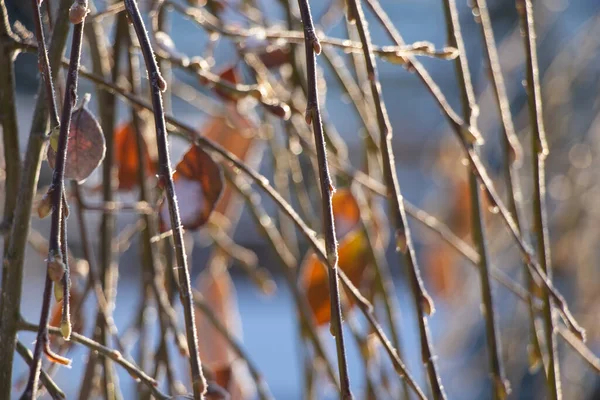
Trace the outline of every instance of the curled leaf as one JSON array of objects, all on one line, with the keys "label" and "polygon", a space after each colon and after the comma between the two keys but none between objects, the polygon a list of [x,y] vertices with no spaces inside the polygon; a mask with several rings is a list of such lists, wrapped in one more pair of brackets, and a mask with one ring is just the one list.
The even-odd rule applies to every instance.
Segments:
[{"label": "curled leaf", "polygon": [[[100,126],[93,114],[85,107],[85,106],[81,106],[72,112],[70,125],[65,168],[65,179],[73,179],[82,184],[100,164],[104,158],[106,149],[105,139]],[[50,167],[54,169],[56,160],[56,151],[52,145],[48,146],[47,157]]]},{"label": "curled leaf", "polygon": [[[174,176],[174,185],[178,200],[182,226],[188,230],[194,230],[205,224],[214,208],[223,190],[223,178],[220,168],[208,154],[197,145],[192,145],[178,164]],[[171,223],[169,209],[167,201],[163,201],[160,210],[161,221],[166,229],[171,229]]]}]

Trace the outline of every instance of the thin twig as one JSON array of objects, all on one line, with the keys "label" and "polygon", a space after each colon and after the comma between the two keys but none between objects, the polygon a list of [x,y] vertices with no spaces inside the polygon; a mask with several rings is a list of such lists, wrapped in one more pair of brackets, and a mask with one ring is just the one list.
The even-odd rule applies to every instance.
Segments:
[{"label": "thin twig", "polygon": [[47,50],[40,8],[42,4],[36,0],[32,0],[31,5],[32,5],[33,17],[35,29],[35,35],[38,46],[38,64],[45,86],[45,94],[50,114],[51,131],[58,129],[60,124],[55,98],[54,85],[52,75],[52,71],[49,60]]},{"label": "thin twig", "polygon": [[[302,43],[305,39],[302,31],[287,31],[279,29],[266,29],[260,25],[249,29],[221,24],[214,16],[201,8],[185,6],[170,0],[165,0],[163,6],[170,6],[176,11],[192,19],[192,21],[204,28],[209,32],[217,32],[221,35],[236,38],[254,38],[259,37],[264,40],[277,41],[285,40],[290,43]],[[373,52],[377,55],[392,62],[403,63],[403,59],[408,55],[415,55],[432,57],[444,59],[452,59],[457,56],[455,48],[445,48],[437,51],[431,43],[421,41],[411,45],[393,46],[373,46]],[[346,51],[354,53],[362,53],[362,47],[360,43],[344,39],[328,37],[317,31],[313,31],[314,35],[318,41],[324,45],[340,48]]]},{"label": "thin twig", "polygon": [[[120,352],[102,345],[97,342],[75,332],[71,334],[71,340],[84,346],[103,357],[109,358],[116,363],[123,367],[134,379],[138,380],[148,387],[156,398],[165,400],[171,398],[163,393],[158,389],[158,383],[132,363],[126,360]],[[19,330],[38,332],[39,326],[22,320],[19,324]],[[47,333],[58,336],[62,334],[58,328],[49,327]]]},{"label": "thin twig", "polygon": [[[40,375],[40,379],[42,383],[46,389],[53,400],[66,399],[66,395],[64,393],[56,384],[52,379],[46,372],[42,370]],[[30,367],[33,361],[33,356],[24,344],[17,340],[16,346],[16,350],[19,354]]]},{"label": "thin twig", "polygon": [[[454,234],[450,228],[428,213],[405,200],[405,207],[408,214],[430,230],[438,235],[453,248],[461,254],[472,263],[478,263],[479,257],[478,253],[464,241]],[[206,146],[221,155],[227,160],[237,166],[243,166],[243,162],[218,145],[205,138],[197,138],[195,130],[191,127],[172,116],[166,114],[165,118],[174,134],[183,134],[191,141],[198,140],[202,142],[197,144]],[[355,170],[352,166],[337,159],[334,155],[330,155],[329,160],[333,168],[350,179],[355,180],[367,189],[380,196],[387,197],[385,186],[365,174],[361,171]],[[86,70],[82,67],[80,71],[81,76],[91,80],[96,84],[104,86],[125,99],[144,109],[152,110],[152,106],[142,99]],[[518,295],[525,289],[515,290],[511,289],[517,284],[501,273],[498,269],[494,268],[492,272],[495,279]],[[153,236],[152,241],[157,242],[173,235],[171,230],[167,230],[159,235]],[[241,170],[245,171],[257,182],[265,177],[259,174],[251,175],[251,168],[244,166]],[[308,149],[305,143],[301,137],[304,149]],[[309,151],[313,151],[312,147],[308,147]],[[316,150],[314,156],[316,157]]]},{"label": "thin twig", "polygon": [[[406,211],[414,218],[439,236],[458,252],[464,256],[472,265],[476,266],[479,256],[475,250],[457,236],[445,225],[428,213],[405,201]],[[173,127],[168,127],[176,133],[182,133],[192,141],[197,140],[198,144],[218,153],[255,181],[274,199],[275,194],[269,191],[268,186],[263,186],[269,182],[266,178],[245,166],[243,162],[224,149],[204,138],[197,138],[195,129],[189,126],[172,116],[167,115],[166,120]],[[153,107],[142,99],[131,94],[126,90],[109,82],[98,76],[86,70],[82,67],[80,71],[82,77],[89,79],[95,83],[108,89],[138,106],[151,111]],[[526,290],[497,268],[493,268],[491,273],[493,278],[523,301],[529,301],[531,297]],[[385,187],[365,175],[360,171],[345,171],[351,177],[371,191],[386,198]],[[156,242],[172,235],[172,231],[170,230],[159,236],[153,237],[151,241]],[[332,166],[343,172],[340,166],[333,163]],[[589,349],[580,341],[580,346],[586,349],[591,354]],[[333,156],[330,160],[336,160]],[[306,227],[310,233],[310,228]],[[586,356],[580,353],[584,358]],[[276,248],[280,248],[279,244]]]},{"label": "thin twig", "polygon": [[[4,89],[0,91],[0,109],[4,110],[0,114],[0,125],[2,129],[5,174],[4,189],[6,193],[16,193],[18,189],[21,167],[16,97],[15,74],[13,61],[17,51],[13,45],[18,39],[17,35],[11,29],[7,10],[3,0],[0,3],[0,87]],[[0,220],[2,224],[9,224],[13,218],[17,196],[5,196],[3,216]],[[8,241],[4,240],[4,251],[7,251]]]},{"label": "thin twig", "polygon": [[[515,241],[531,273],[539,278],[542,284],[549,292],[562,316],[564,322],[576,335],[583,339],[585,338],[585,331],[577,322],[572,315],[564,298],[554,286],[537,260],[534,251],[521,234],[514,219],[499,195],[487,171],[478,155],[468,148],[465,137],[474,137],[476,133],[472,131],[471,127],[460,118],[452,108],[443,94],[421,63],[417,61],[415,57],[407,56],[411,69],[415,71],[428,90],[435,99],[454,130],[461,144],[465,149],[468,160],[481,182],[490,202],[492,207],[497,208],[499,214]],[[385,27],[391,37],[398,43],[403,43],[403,40],[390,22],[388,17],[375,0],[366,0],[382,22],[386,20]]]},{"label": "thin twig", "polygon": [[[402,350],[400,340],[400,336],[397,327],[397,311],[400,310],[396,300],[396,293],[393,281],[385,255],[385,249],[378,237],[376,222],[371,208],[370,208],[366,197],[361,190],[354,190],[354,196],[360,210],[360,217],[363,230],[368,243],[371,261],[374,267],[376,283],[378,291],[384,305],[388,327],[391,337],[392,343],[399,357],[402,358]],[[410,399],[408,391],[407,381],[403,380],[403,395],[405,399]]]},{"label": "thin twig", "polygon": [[354,20],[356,24],[363,49],[368,77],[371,87],[371,93],[375,106],[380,134],[380,143],[383,162],[383,173],[390,199],[392,219],[395,226],[395,237],[397,250],[404,254],[406,263],[408,267],[409,278],[416,309],[421,341],[421,353],[422,361],[426,365],[430,384],[435,399],[442,399],[446,398],[439,376],[431,342],[427,318],[434,310],[433,302],[425,290],[423,284],[416,258],[403,200],[399,187],[391,144],[392,136],[392,131],[383,99],[374,57],[371,48],[371,41],[362,6],[358,0],[348,0],[348,12],[349,20]]},{"label": "thin twig", "polygon": [[[40,84],[33,114],[33,118],[18,191],[13,221],[3,264],[2,296],[1,308],[1,335],[3,339],[0,344],[0,357],[3,361],[0,365],[0,398],[10,398],[12,386],[12,369],[22,291],[23,275],[23,265],[29,230],[33,200],[35,195],[38,181],[43,147],[46,139],[48,116],[45,99],[45,86]],[[67,18],[59,18],[54,27],[48,55],[49,65],[55,69],[59,68],[62,55],[69,29],[69,22]],[[71,0],[60,0],[58,13],[67,15]]]},{"label": "thin twig", "polygon": [[111,309],[107,300],[101,284],[91,247],[86,223],[85,219],[80,186],[76,181],[72,181],[71,185],[76,205],[76,214],[84,259],[88,262],[88,284],[92,289],[96,297],[98,309],[103,318],[108,330],[117,344],[118,350],[124,353],[125,349],[124,346],[118,335],[118,331],[111,313]]},{"label": "thin twig", "polygon": [[174,231],[175,250],[179,275],[180,298],[183,305],[192,376],[194,397],[198,399],[203,398],[207,384],[202,372],[198,347],[198,342],[194,316],[194,311],[190,275],[185,252],[181,222],[173,180],[168,147],[167,132],[162,101],[161,91],[164,87],[165,83],[159,71],[144,23],[135,0],[125,0],[125,5],[139,40],[151,83],[152,98],[159,156],[159,173],[161,181],[164,185],[171,218],[171,225]]},{"label": "thin twig", "polygon": [[[84,32],[89,48],[92,70],[99,75],[116,82],[119,75],[119,61],[122,55],[122,47],[127,25],[124,14],[115,20],[115,39],[111,50],[105,39],[106,35],[100,23],[88,18]],[[114,152],[115,96],[102,88],[96,87],[96,92],[99,117],[106,143],[106,151],[102,166],[102,198],[105,203],[113,202],[116,183],[114,177]],[[105,210],[102,214],[99,229],[99,280],[108,306],[112,308],[116,297],[118,272],[115,260],[114,241],[116,216],[112,210]],[[103,391],[108,399],[113,400],[118,397],[119,388],[114,366],[110,359],[101,359],[103,368],[102,381]],[[82,378],[82,386],[78,398],[83,399],[91,396],[90,391],[93,387],[92,378],[97,368],[98,357],[92,353],[89,358],[85,373]],[[99,308],[96,317],[96,325],[100,327],[94,334],[93,338],[103,344],[107,344],[110,329]],[[111,54],[113,63],[111,71]]]},{"label": "thin twig", "polygon": [[[522,161],[522,147],[515,132],[509,104],[498,54],[491,19],[489,14],[486,0],[477,0],[473,7],[477,8],[490,71],[490,76],[503,129],[502,136],[506,185],[508,193],[508,202],[510,211],[514,217],[517,226],[522,236],[524,227],[521,214],[522,210],[522,192],[518,170]],[[535,322],[535,309],[532,297],[530,295],[528,305],[530,317],[531,341],[529,352],[533,355],[541,354],[540,345],[536,331]],[[527,287],[532,291],[534,282],[531,272],[524,266],[524,270]],[[531,359],[540,359],[540,357],[535,357]]]},{"label": "thin twig", "polygon": [[[472,263],[477,263],[479,258],[477,252],[455,234],[445,225],[433,216],[405,200],[405,207],[408,214],[429,229],[434,232]],[[268,182],[264,177],[243,164],[243,162],[218,145],[205,138],[197,138],[194,129],[172,116],[166,115],[166,120],[173,128],[175,134],[182,133],[189,139],[200,141],[199,145],[203,145],[216,152],[250,176],[257,182]],[[387,197],[385,186],[374,180],[361,171],[355,170],[349,165],[337,160],[334,155],[330,155],[331,165],[339,172],[356,181],[372,192],[383,197]],[[97,84],[108,88],[128,101],[148,110],[152,110],[152,106],[147,103],[142,99],[131,94],[127,91],[82,68],[80,72],[82,77],[88,78]],[[515,288],[517,284],[508,277],[504,276],[500,270],[493,268],[492,274],[500,283],[519,296],[523,292],[523,288]],[[162,240],[172,235],[172,229],[152,238],[153,243]]]},{"label": "thin twig", "polygon": [[[61,233],[61,223],[67,223],[62,213],[67,213],[66,205],[63,201],[65,168],[72,111],[76,104],[79,65],[82,46],[84,21],[87,13],[87,0],[76,0],[70,10],[71,22],[75,23],[71,48],[70,64],[67,76],[65,97],[62,111],[55,166],[52,183],[50,187],[52,207],[52,216],[50,232],[47,270],[39,327],[28,384],[21,399],[35,398],[38,385],[39,374],[41,367],[41,355],[43,346],[47,346],[48,339],[47,334],[47,328],[51,298],[52,281],[57,282],[62,279],[66,271],[66,253],[63,260],[62,244],[66,247],[66,238]],[[70,338],[70,322],[66,321],[65,329],[61,323],[61,330],[65,339]],[[71,15],[75,12],[80,12],[79,19],[72,19]],[[64,299],[66,303],[65,308],[68,312],[68,292]],[[64,289],[69,289],[67,284]]]},{"label": "thin twig", "polygon": [[352,399],[347,367],[346,352],[343,333],[338,275],[338,252],[333,215],[332,198],[335,189],[332,182],[327,161],[326,146],[323,131],[318,94],[316,70],[316,54],[320,54],[321,46],[315,34],[308,0],[299,0],[299,5],[304,28],[308,93],[307,97],[306,122],[313,125],[314,138],[317,151],[317,160],[319,168],[319,176],[322,205],[322,219],[325,241],[325,246],[329,267],[329,282],[331,313],[331,332],[336,341],[338,364],[341,386],[341,399]]},{"label": "thin twig", "polygon": [[[479,179],[474,171],[469,169],[469,180],[471,204],[471,214],[472,234],[479,257],[479,266],[482,301],[482,311],[485,321],[489,362],[492,375],[493,399],[503,400],[510,392],[510,387],[505,377],[504,369],[502,361],[502,352],[500,338],[497,327],[492,288],[484,221],[484,210],[481,195]],[[469,121],[470,126],[476,130],[479,111],[476,101],[470,75],[466,53],[462,37],[456,4],[455,0],[445,0],[444,5],[449,45],[456,47],[459,52],[459,56],[455,61],[457,77],[463,111],[463,117],[465,121]],[[478,145],[474,143],[467,143],[472,152],[478,153]]]},{"label": "thin twig", "polygon": [[[538,261],[548,280],[552,280],[550,252],[548,232],[546,204],[545,161],[548,151],[543,120],[541,95],[537,57],[535,28],[534,24],[533,7],[531,0],[521,0],[516,3],[520,18],[526,54],[526,76],[530,124],[531,122],[531,146],[533,169],[534,192],[533,197],[533,224],[536,237]],[[546,288],[542,295],[544,306],[543,314],[547,351],[549,359],[547,373],[548,397],[554,400],[558,400],[562,398],[559,361],[556,338],[554,315],[554,302]]]}]

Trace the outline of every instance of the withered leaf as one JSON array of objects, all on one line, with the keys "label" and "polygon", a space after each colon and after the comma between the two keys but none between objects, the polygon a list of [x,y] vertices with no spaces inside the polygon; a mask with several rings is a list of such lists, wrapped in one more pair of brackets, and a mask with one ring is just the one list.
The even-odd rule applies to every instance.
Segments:
[{"label": "withered leaf", "polygon": [[[93,114],[84,106],[81,106],[72,112],[67,151],[67,157],[65,167],[65,179],[73,179],[81,183],[85,181],[100,164],[104,158],[106,149],[105,139],[100,126]],[[52,145],[48,145],[47,157],[50,167],[54,169],[56,160],[56,151]]]},{"label": "withered leaf", "polygon": [[[187,230],[194,230],[205,224],[214,208],[223,190],[223,179],[221,169],[208,154],[197,145],[192,145],[178,164],[173,179],[178,200],[182,225]],[[163,226],[170,230],[171,223],[168,205],[166,200],[161,204],[160,214]]]}]

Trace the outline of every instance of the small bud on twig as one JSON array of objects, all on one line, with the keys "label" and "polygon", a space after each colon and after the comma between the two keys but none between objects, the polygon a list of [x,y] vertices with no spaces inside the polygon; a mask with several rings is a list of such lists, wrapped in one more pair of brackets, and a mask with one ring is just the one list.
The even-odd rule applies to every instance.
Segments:
[{"label": "small bud on twig", "polygon": [[42,219],[46,217],[51,213],[52,209],[52,193],[54,189],[52,185],[44,195],[40,201],[37,208],[39,218]]},{"label": "small bud on twig", "polygon": [[57,303],[63,300],[64,296],[64,287],[62,284],[62,282],[55,282],[54,287],[53,289],[54,293],[55,300]]},{"label": "small bud on twig", "polygon": [[47,262],[48,274],[50,278],[53,282],[57,282],[61,281],[63,277],[66,270],[66,266],[63,262],[61,255],[57,253],[51,252],[49,255]]},{"label": "small bud on twig", "polygon": [[69,19],[71,23],[75,24],[79,24],[83,22],[85,18],[89,11],[87,7],[87,2],[84,0],[78,0],[69,8]]},{"label": "small bud on twig", "polygon": [[67,318],[68,319],[64,319],[61,323],[60,329],[63,339],[68,340],[69,340],[72,332],[72,328],[70,320]]}]

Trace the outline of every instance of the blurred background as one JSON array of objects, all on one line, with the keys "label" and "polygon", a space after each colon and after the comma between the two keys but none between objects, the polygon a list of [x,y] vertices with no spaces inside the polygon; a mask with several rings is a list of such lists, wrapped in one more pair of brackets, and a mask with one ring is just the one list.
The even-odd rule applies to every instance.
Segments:
[{"label": "blurred background", "polygon": [[[600,3],[595,0],[540,0],[534,2],[544,114],[550,151],[547,161],[548,208],[554,280],[577,319],[587,331],[589,349],[600,355],[600,255],[597,244],[600,239],[600,99]],[[467,172],[457,140],[430,94],[415,75],[400,66],[378,60],[383,93],[394,131],[394,149],[403,197],[445,222],[456,234],[470,244]],[[411,224],[426,285],[438,309],[430,320],[442,380],[451,399],[486,399],[489,395],[485,327],[480,311],[479,275],[465,258],[413,220]],[[256,253],[260,264],[272,274],[276,289],[270,296],[262,293],[235,260],[229,269],[234,286],[230,292],[239,314],[239,335],[247,352],[265,378],[276,399],[301,399],[304,392],[302,355],[293,300],[275,265],[275,256],[258,231],[249,212],[244,210],[232,234],[234,242]],[[532,176],[529,154],[529,134],[523,44],[514,1],[488,0],[488,4],[514,122],[525,155],[520,172],[523,189],[523,208],[530,216]],[[477,19],[466,0],[459,0],[460,21],[480,112],[479,127],[485,139],[481,155],[504,199],[502,131]],[[494,281],[494,291],[506,370],[512,389],[511,399],[546,399],[543,371],[531,371],[528,355],[529,319],[526,304]],[[426,0],[379,1],[407,43],[426,40],[441,48],[447,43],[442,1]],[[339,83],[321,57],[317,60],[326,85],[324,111],[344,142],[352,165],[361,165],[364,133],[360,121]],[[401,343],[408,368],[425,388],[426,378],[419,357],[419,341],[412,299],[404,274],[405,268],[390,245],[386,253],[396,289]],[[117,326],[124,331],[139,317],[140,271],[137,267],[139,250],[135,239],[120,255],[118,290],[114,315]],[[600,399],[600,376],[559,336],[558,340],[564,399]],[[499,217],[486,218],[491,263],[516,281],[524,283],[520,256]],[[18,109],[22,151],[30,128],[32,106],[39,81],[34,54],[22,54],[17,60]],[[44,275],[44,256],[31,246],[27,255],[22,313],[30,321],[38,321]],[[203,55],[210,35],[174,11],[167,18],[168,30],[178,50],[188,56]],[[430,58],[420,58],[455,110],[461,110],[453,62]],[[84,370],[81,366],[87,353],[76,347],[70,353],[74,368],[56,373],[56,381],[70,399],[76,395]],[[213,117],[193,106],[196,99],[173,96],[168,106],[176,117],[200,129]],[[190,234],[192,274],[197,280],[212,256],[212,242],[203,230]],[[348,338],[350,375],[357,400],[364,397],[364,369],[357,346]],[[239,60],[235,47],[223,39],[215,46],[213,71],[223,70]],[[29,2],[8,0],[9,16],[32,28]],[[257,2],[272,23],[286,19],[278,1],[263,0]],[[255,158],[261,172],[272,180],[275,162],[270,152],[260,149]],[[393,44],[370,12],[366,12],[374,42],[380,46]],[[338,11],[324,28],[329,37],[346,37],[345,23]],[[198,87],[202,97],[210,97],[210,92],[189,75],[174,68],[173,75],[183,84]],[[119,371],[119,384],[125,398],[134,398],[137,388],[126,373]],[[86,333],[91,331],[95,306],[93,296],[89,296],[83,311]],[[71,223],[69,243],[74,254],[81,256],[80,236],[75,223]],[[246,22],[232,10],[239,0],[227,0],[233,6],[225,9],[222,18],[232,24]],[[332,1],[310,1],[316,21],[329,9]],[[93,190],[100,182],[99,172],[85,183],[90,200],[101,198]],[[124,231],[134,222],[136,216],[120,213],[117,230]],[[335,346],[326,326],[321,331],[332,361],[335,357]],[[32,228],[43,236],[48,230],[50,221],[33,218]],[[17,358],[14,376],[18,383],[28,375],[25,364]],[[184,142],[173,139],[172,154],[177,161],[185,149]],[[317,211],[319,190],[312,181],[307,190]],[[52,172],[44,161],[40,186],[48,186]],[[204,100],[204,111],[214,105],[214,115],[224,111],[218,100]],[[113,16],[101,20],[107,38],[112,38]],[[275,205],[264,199],[267,212],[282,225]],[[97,230],[100,213],[88,212],[88,225]],[[332,388],[321,388],[317,398],[336,398]],[[119,122],[128,120],[128,108],[119,102]],[[299,261],[308,253],[308,245],[299,237]],[[92,84],[82,79],[79,92],[95,92]],[[136,191],[119,195],[122,201],[137,199]],[[35,335],[23,333],[18,336],[29,346]],[[96,10],[107,9],[106,1],[95,1]],[[143,0],[141,9],[147,12],[150,6]],[[90,110],[98,106],[93,95]],[[89,234],[97,247],[97,234]]]}]

